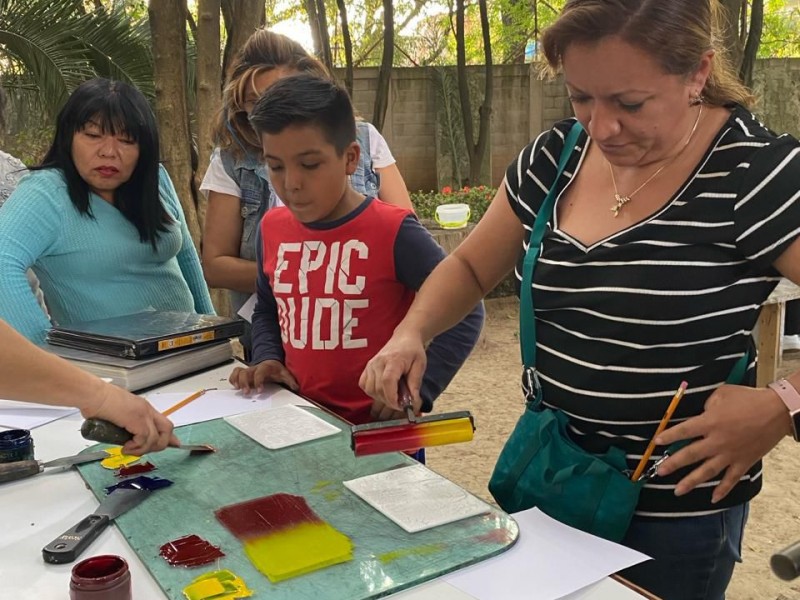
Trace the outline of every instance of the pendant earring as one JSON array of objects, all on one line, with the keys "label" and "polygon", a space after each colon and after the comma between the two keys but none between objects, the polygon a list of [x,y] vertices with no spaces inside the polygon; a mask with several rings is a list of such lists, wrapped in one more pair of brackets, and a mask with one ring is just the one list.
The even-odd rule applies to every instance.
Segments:
[{"label": "pendant earring", "polygon": [[704,103],[705,101],[704,97],[699,93],[697,93],[690,99],[689,104],[691,106],[696,106]]}]

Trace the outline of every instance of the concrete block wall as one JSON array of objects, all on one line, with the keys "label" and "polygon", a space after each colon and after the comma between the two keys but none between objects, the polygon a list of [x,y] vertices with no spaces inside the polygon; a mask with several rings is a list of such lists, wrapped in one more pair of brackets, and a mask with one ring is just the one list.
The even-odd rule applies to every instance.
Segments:
[{"label": "concrete block wall", "polygon": [[[561,78],[543,81],[529,64],[494,66],[494,90],[491,132],[491,183],[496,186],[501,182],[506,168],[526,144],[555,122],[572,115],[566,91]],[[430,190],[437,188],[436,119],[436,93],[431,71],[427,68],[400,68],[393,71],[390,89],[390,100],[383,132],[410,190]],[[757,61],[754,87],[761,100],[756,111],[763,121],[775,131],[788,132],[800,138],[800,59],[767,59]],[[378,68],[357,69],[354,78],[354,96],[356,106],[366,120],[371,119],[378,73]]]},{"label": "concrete block wall", "polygon": [[754,73],[754,90],[759,98],[755,111],[759,118],[773,130],[777,132],[788,132],[800,139],[800,59],[765,59],[757,61]]}]

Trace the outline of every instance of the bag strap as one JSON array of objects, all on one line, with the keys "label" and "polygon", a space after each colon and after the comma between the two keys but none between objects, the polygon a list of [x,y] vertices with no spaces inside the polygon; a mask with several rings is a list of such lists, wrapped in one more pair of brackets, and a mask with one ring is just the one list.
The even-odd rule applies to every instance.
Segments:
[{"label": "bag strap", "polygon": [[726,384],[741,385],[744,381],[750,358],[749,349],[734,365],[726,380]]},{"label": "bag strap", "polygon": [[578,138],[583,131],[582,126],[576,121],[566,136],[559,160],[557,174],[536,216],[529,240],[527,249],[523,263],[523,270],[520,294],[520,340],[522,361],[530,380],[528,383],[535,386],[538,401],[541,393],[535,369],[536,345],[536,338],[534,308],[532,294],[532,286],[533,274],[540,252],[542,241],[549,221],[553,213],[557,192],[558,184],[577,143]]}]

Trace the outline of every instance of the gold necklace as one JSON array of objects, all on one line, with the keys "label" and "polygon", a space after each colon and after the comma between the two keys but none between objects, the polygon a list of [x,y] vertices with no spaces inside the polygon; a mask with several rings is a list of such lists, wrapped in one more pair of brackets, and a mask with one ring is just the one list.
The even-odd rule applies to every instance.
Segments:
[{"label": "gold necklace", "polygon": [[638,187],[631,193],[623,196],[619,193],[615,179],[613,167],[606,159],[610,171],[615,193],[615,203],[610,209],[614,214],[615,219],[623,207],[630,202],[634,195],[647,185],[661,173],[664,169],[672,164],[683,152],[690,142],[698,126],[703,109],[703,105],[701,104],[697,117],[686,141],[679,151],[670,159],[660,167]]}]

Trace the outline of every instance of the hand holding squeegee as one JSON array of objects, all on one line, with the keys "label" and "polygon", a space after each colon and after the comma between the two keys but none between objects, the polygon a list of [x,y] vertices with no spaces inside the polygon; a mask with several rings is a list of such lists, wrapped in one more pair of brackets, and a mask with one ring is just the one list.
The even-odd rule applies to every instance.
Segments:
[{"label": "hand holding squeegee", "polygon": [[401,378],[398,383],[399,404],[406,413],[406,419],[402,419],[358,425],[351,427],[351,446],[356,456],[366,455],[397,451],[411,451],[421,448],[470,441],[474,438],[474,419],[469,411],[463,411],[418,417],[414,413],[412,397],[405,378]]}]

